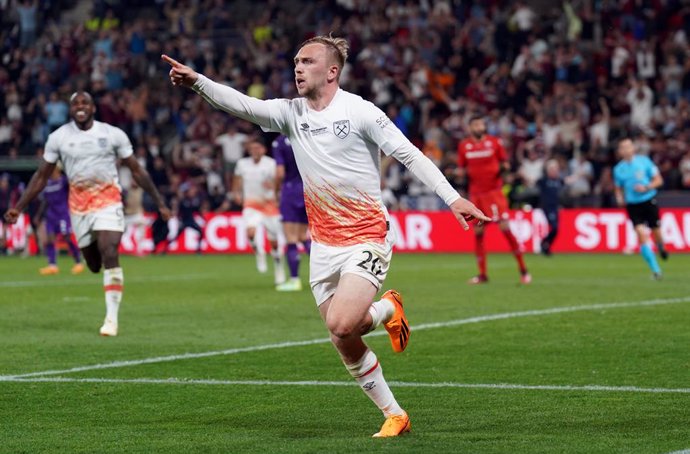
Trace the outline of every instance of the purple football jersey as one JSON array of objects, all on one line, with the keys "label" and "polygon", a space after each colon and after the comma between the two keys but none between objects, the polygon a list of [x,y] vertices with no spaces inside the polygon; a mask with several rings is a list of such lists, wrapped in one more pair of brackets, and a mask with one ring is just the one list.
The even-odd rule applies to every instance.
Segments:
[{"label": "purple football jersey", "polygon": [[52,224],[58,224],[63,220],[69,220],[68,196],[69,191],[68,181],[66,175],[62,175],[57,179],[49,178],[42,195],[46,203],[46,210],[45,214],[46,222]]},{"label": "purple football jersey", "polygon": [[277,165],[282,165],[285,169],[285,177],[282,184],[281,192],[280,209],[283,221],[307,224],[307,217],[304,202],[303,185],[301,177],[295,161],[293,150],[287,137],[281,135],[272,143],[273,156]]},{"label": "purple football jersey", "polygon": [[285,177],[283,183],[283,189],[298,186],[302,191],[302,180],[296,164],[293,150],[287,137],[281,134],[273,143],[272,146],[273,156],[277,165],[283,165],[285,168]]}]

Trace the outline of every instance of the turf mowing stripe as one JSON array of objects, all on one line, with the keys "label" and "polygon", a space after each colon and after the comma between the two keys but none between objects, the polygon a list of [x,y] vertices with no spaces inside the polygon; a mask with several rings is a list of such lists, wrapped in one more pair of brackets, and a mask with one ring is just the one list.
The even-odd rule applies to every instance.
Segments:
[{"label": "turf mowing stripe", "polygon": [[[330,342],[330,338],[323,338],[301,341],[294,341],[236,348],[224,350],[164,356],[133,360],[121,361],[76,367],[68,369],[43,371],[7,376],[0,376],[0,380],[11,378],[21,378],[59,375],[94,370],[142,365],[147,364],[234,354],[267,350],[321,344]],[[677,304],[690,302],[690,296],[676,298],[658,299],[634,302],[605,303],[577,306],[556,307],[547,309],[502,313],[479,316],[463,319],[417,325],[412,327],[411,331],[418,331],[449,327],[499,320],[542,315],[548,315],[581,311],[617,309],[624,308]],[[388,333],[382,330],[368,335],[368,337],[377,336],[384,336]]]},{"label": "turf mowing stripe", "polygon": [[[182,379],[172,378],[164,379],[144,378],[126,379],[92,378],[46,377],[26,378],[5,377],[0,380],[6,382],[51,383],[85,383],[108,384],[164,384],[187,385],[258,386],[343,386],[352,387],[356,385],[351,381],[283,381],[261,380],[224,380],[202,379]],[[389,385],[395,387],[420,388],[451,388],[474,389],[525,390],[550,391],[580,391],[613,392],[680,394],[690,394],[690,388],[651,388],[631,386],[585,385],[534,385],[499,383],[499,384],[441,382],[437,383],[429,383],[388,381]],[[680,451],[677,453],[690,454],[686,451]]]},{"label": "turf mowing stripe", "polygon": [[[93,285],[95,280],[76,278],[71,279],[51,280],[47,279],[35,280],[0,282],[0,288],[9,288],[57,286]],[[190,280],[196,280],[206,278],[214,278],[218,276],[217,274],[198,273],[196,274],[156,276],[135,276],[127,278],[127,283],[136,283],[153,281],[160,282]],[[98,282],[102,281],[101,277]]]}]

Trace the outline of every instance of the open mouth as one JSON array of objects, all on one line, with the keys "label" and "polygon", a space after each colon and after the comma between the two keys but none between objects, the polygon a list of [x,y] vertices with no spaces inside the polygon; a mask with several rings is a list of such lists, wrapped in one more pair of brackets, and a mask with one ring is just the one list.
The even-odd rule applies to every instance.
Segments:
[{"label": "open mouth", "polygon": [[306,83],[304,79],[300,78],[296,78],[295,80],[298,88],[302,88]]},{"label": "open mouth", "polygon": [[85,119],[88,115],[85,111],[81,110],[75,112],[75,117],[79,119]]}]

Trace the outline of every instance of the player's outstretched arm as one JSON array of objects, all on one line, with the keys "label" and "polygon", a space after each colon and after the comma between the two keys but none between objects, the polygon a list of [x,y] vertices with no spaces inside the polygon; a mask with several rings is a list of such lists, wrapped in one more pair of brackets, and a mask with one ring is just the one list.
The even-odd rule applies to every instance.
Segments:
[{"label": "player's outstretched arm", "polygon": [[33,175],[27,187],[14,208],[9,208],[4,215],[4,219],[7,223],[12,224],[16,223],[21,213],[26,207],[45,187],[50,176],[54,171],[56,164],[45,161],[42,161],[38,169]]},{"label": "player's outstretched arm", "polygon": [[191,88],[204,98],[208,103],[219,109],[263,127],[270,128],[271,124],[271,113],[268,101],[262,100],[248,96],[228,86],[215,82],[196,72],[191,68],[177,61],[166,55],[160,57],[171,66],[169,77],[173,85]]},{"label": "player's outstretched arm", "polygon": [[160,194],[147,171],[141,166],[133,155],[130,156],[121,162],[130,169],[133,177],[137,184],[153,198],[157,206],[163,220],[166,221],[170,219],[172,215],[164,200]]},{"label": "player's outstretched arm", "polygon": [[427,157],[416,147],[405,138],[403,144],[391,154],[406,166],[419,180],[432,189],[440,197],[444,200],[460,223],[464,230],[468,230],[469,226],[467,221],[475,220],[479,223],[488,222],[492,220],[485,215],[470,201],[461,197],[455,189],[450,185],[445,177],[432,161]]}]

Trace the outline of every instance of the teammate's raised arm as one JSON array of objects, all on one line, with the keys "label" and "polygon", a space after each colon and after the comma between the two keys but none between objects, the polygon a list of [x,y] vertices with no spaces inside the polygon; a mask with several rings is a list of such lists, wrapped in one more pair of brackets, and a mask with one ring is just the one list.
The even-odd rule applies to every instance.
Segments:
[{"label": "teammate's raised arm", "polygon": [[10,224],[16,223],[21,213],[28,205],[46,186],[48,179],[55,169],[56,164],[43,161],[32,177],[26,189],[20,198],[15,207],[8,209],[4,216],[4,220]]},{"label": "teammate's raised arm", "polygon": [[128,167],[132,173],[133,178],[140,187],[152,197],[158,208],[162,219],[166,221],[170,219],[172,215],[163,198],[157,189],[146,169],[140,165],[133,155],[131,155],[127,158],[122,160],[122,163]]}]

